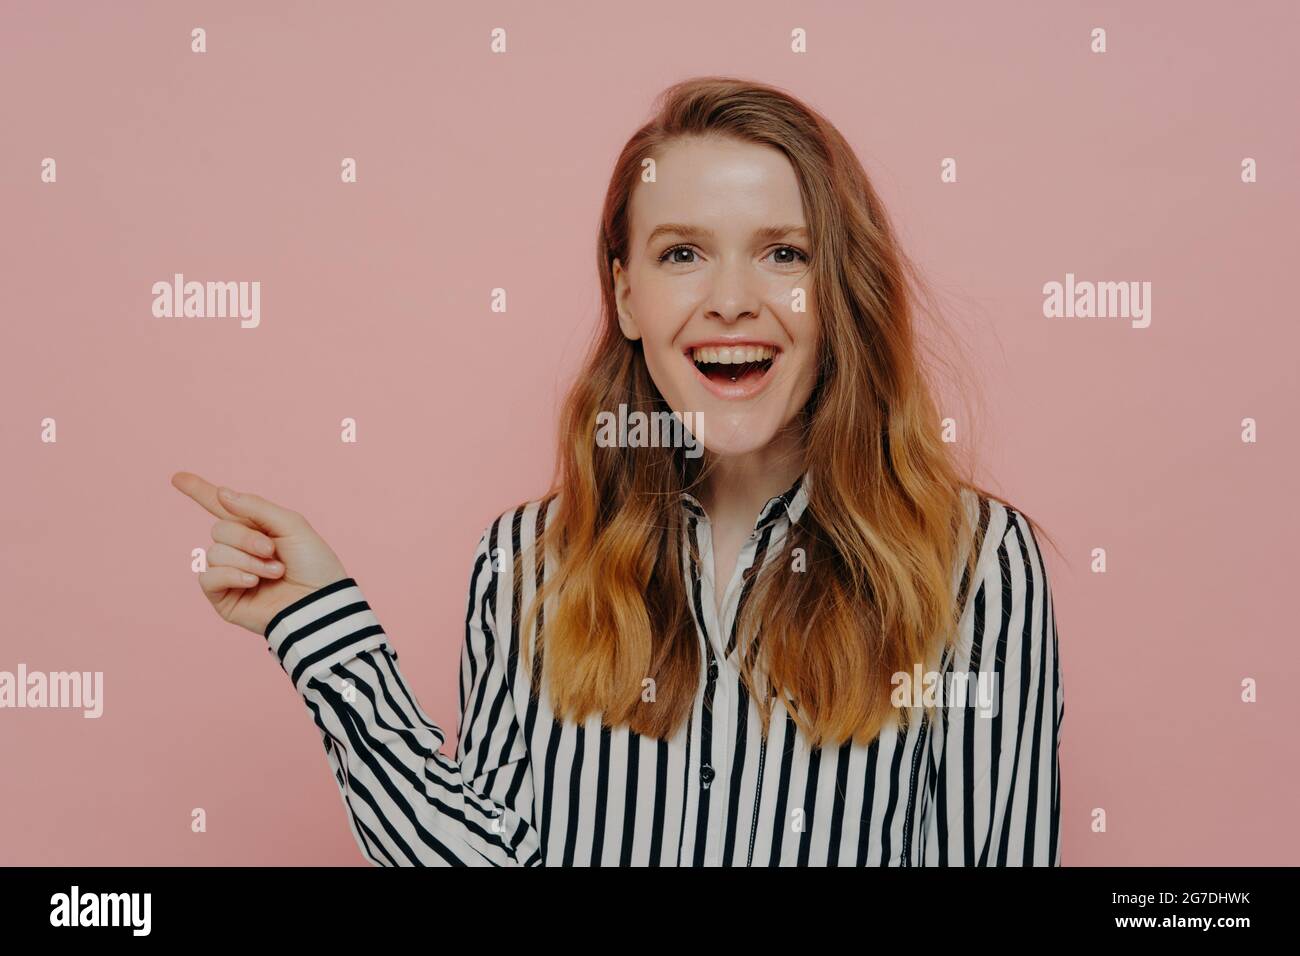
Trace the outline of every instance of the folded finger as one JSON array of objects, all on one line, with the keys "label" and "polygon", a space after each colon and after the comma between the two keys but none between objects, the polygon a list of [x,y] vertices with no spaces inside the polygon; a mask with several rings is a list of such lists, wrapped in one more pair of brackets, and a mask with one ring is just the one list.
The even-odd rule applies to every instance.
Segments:
[{"label": "folded finger", "polygon": [[197,576],[202,590],[209,598],[214,600],[220,597],[223,592],[233,589],[245,589],[256,585],[260,579],[256,575],[228,566],[218,566],[199,573]]},{"label": "folded finger", "polygon": [[242,551],[270,559],[274,555],[275,545],[272,539],[257,529],[229,520],[215,522],[211,530],[212,541],[228,545]]},{"label": "folded finger", "polygon": [[267,561],[223,543],[216,543],[207,550],[207,563],[209,567],[220,566],[228,566],[266,578],[279,578],[284,572],[284,566],[281,562],[273,560]]}]

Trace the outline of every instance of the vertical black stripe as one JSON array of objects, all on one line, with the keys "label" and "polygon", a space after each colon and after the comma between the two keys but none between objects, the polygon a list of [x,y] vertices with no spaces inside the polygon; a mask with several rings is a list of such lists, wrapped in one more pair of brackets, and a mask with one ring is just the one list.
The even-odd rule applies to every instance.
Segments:
[{"label": "vertical black stripe", "polygon": [[786,824],[785,817],[791,777],[794,745],[793,739],[798,730],[792,715],[787,709],[783,732],[783,750],[780,771],[777,804],[772,822],[772,839],[769,865],[779,865]]},{"label": "vertical black stripe", "polygon": [[900,735],[895,737],[894,750],[888,782],[888,793],[885,811],[882,819],[881,834],[881,865],[890,865],[892,836],[891,838],[892,823],[898,800],[900,775],[903,764],[904,738]]},{"label": "vertical black stripe", "polygon": [[836,765],[835,783],[826,866],[839,867],[839,856],[842,840],[849,763],[851,759],[853,744],[852,740],[846,740],[839,749]]},{"label": "vertical black stripe", "polygon": [[556,718],[552,717],[545,752],[542,804],[541,841],[544,848],[549,851],[551,845],[549,837],[556,776],[556,767],[558,751],[564,727]]},{"label": "vertical black stripe", "polygon": [[656,740],[656,769],[654,795],[654,808],[650,857],[650,865],[657,867],[662,865],[662,851],[665,823],[667,783],[670,756],[667,742],[663,740]]},{"label": "vertical black stripe", "polygon": [[738,675],[735,682],[736,720],[736,728],[728,803],[726,833],[722,861],[723,866],[732,866],[737,833],[737,826],[740,816],[739,809],[747,746],[749,699],[741,679]]},{"label": "vertical black stripe", "polygon": [[[1020,657],[1021,671],[1018,684],[1019,696],[1017,715],[1017,733],[1012,770],[1006,805],[1003,814],[1003,823],[998,858],[998,866],[1008,865],[1010,839],[1012,831],[1011,823],[1015,813],[1015,793],[1017,786],[1031,683],[1030,671],[1032,650],[1031,617],[1026,602],[1021,629],[1021,653]],[[1004,601],[1009,607],[1014,598],[1013,583],[1008,573],[1003,579]],[[1010,533],[1010,529],[1003,538],[1003,548]],[[1016,529],[1018,541],[1018,529],[1011,518],[1012,527]],[[1027,578],[1026,588],[1031,587]],[[1003,679],[1010,675],[1003,673]]]},{"label": "vertical black stripe", "polygon": [[[1049,607],[1052,627],[1053,669],[1053,701],[1058,703],[1054,719],[1051,764],[1052,777],[1051,782],[1051,825],[1049,847],[1049,863],[1055,863],[1059,853],[1060,794],[1059,763],[1058,748],[1056,742],[1060,740],[1061,717],[1062,710],[1060,688],[1060,670],[1054,609]],[[1049,591],[1048,597],[1050,602],[1051,596]]]},{"label": "vertical black stripe", "polygon": [[[1040,596],[1036,608],[1034,599],[1037,592],[1035,586],[1039,570],[1033,565],[1033,554],[1037,551],[1036,542],[1032,545],[1027,542],[1014,515],[1013,526],[1019,540],[1023,557],[1026,586],[1025,603],[1025,626],[1032,628],[1032,640],[1043,643],[1037,648],[1039,657],[1038,669],[1033,678],[1033,692],[1036,697],[1032,738],[1032,747],[1028,758],[1030,767],[1028,804],[1025,810],[1024,829],[1025,835],[1023,865],[1032,865],[1035,858],[1035,843],[1037,839],[1037,821],[1040,799],[1039,762],[1046,682],[1045,670],[1048,654],[1046,639],[1050,634],[1046,616],[1046,603]],[[1036,610],[1042,613],[1038,624],[1032,624],[1032,617]]]},{"label": "vertical black stripe", "polygon": [[585,727],[580,725],[576,727],[576,736],[574,758],[569,777],[569,801],[563,862],[563,866],[572,866],[579,836],[578,831],[581,809],[581,793],[582,771],[585,758]]},{"label": "vertical black stripe", "polygon": [[803,830],[801,834],[797,861],[797,865],[806,867],[809,862],[809,856],[811,848],[811,838],[814,827],[817,792],[817,784],[819,779],[821,758],[823,751],[820,746],[809,752],[808,765],[803,805]]},{"label": "vertical black stripe", "polygon": [[[979,857],[979,866],[987,866],[989,851],[993,843],[993,836],[996,825],[997,799],[1002,743],[1002,721],[1003,704],[1001,699],[1004,692],[1004,672],[1008,642],[1010,615],[1010,585],[1009,558],[1004,544],[1000,544],[997,551],[1004,597],[1000,617],[999,633],[993,673],[997,679],[997,690],[1000,699],[996,714],[992,719],[989,758],[990,762],[989,781],[990,795],[989,806],[990,814],[986,838]],[[977,640],[984,641],[983,631],[977,633]],[[972,722],[969,713],[966,722]]]},{"label": "vertical black stripe", "polygon": [[863,791],[863,800],[860,814],[857,865],[861,867],[867,864],[870,846],[872,817],[877,778],[877,766],[879,750],[879,736],[869,746],[865,773],[862,781]]},{"label": "vertical black stripe", "polygon": [[603,847],[606,823],[606,808],[609,797],[611,730],[609,726],[602,725],[600,733],[597,786],[594,802],[595,817],[590,866],[600,866],[603,858]]},{"label": "vertical black stripe", "polygon": [[641,745],[641,736],[629,730],[628,737],[626,782],[624,790],[624,812],[620,859],[620,866],[628,866],[632,864],[637,813],[638,779],[639,758]]},{"label": "vertical black stripe", "polygon": [[694,722],[694,717],[692,713],[687,729],[685,752],[683,764],[682,798],[683,803],[680,815],[677,852],[675,863],[680,866],[685,862],[683,858],[684,840],[687,822],[689,815],[686,804],[691,790],[691,777],[694,772],[694,768],[692,764],[692,738]]}]

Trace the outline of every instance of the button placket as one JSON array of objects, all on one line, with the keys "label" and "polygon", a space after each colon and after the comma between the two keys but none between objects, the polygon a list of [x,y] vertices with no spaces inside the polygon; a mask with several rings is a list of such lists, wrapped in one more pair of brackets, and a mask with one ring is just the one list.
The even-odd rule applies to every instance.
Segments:
[{"label": "button placket", "polygon": [[[712,783],[721,776],[725,781],[730,773],[731,752],[729,748],[734,732],[730,718],[734,707],[747,705],[745,700],[736,701],[732,680],[720,681],[721,671],[720,656],[728,654],[729,636],[735,623],[740,601],[756,558],[760,534],[767,525],[780,518],[772,512],[783,503],[774,499],[764,511],[742,547],[719,609],[713,599],[716,572],[711,523],[706,514],[698,514],[694,523],[697,535],[699,565],[694,572],[708,598],[701,601],[700,624],[704,630],[704,644],[708,655],[703,674],[706,684],[704,699],[709,710],[705,716],[708,744],[706,749],[702,735],[699,760],[698,783],[702,798],[709,801],[706,813],[708,830],[703,859],[706,865],[719,865],[728,807],[722,795],[711,795]],[[774,537],[778,541],[782,535],[778,528]],[[713,750],[717,750],[715,765]]]},{"label": "button placket", "polygon": [[[734,732],[730,719],[736,707],[744,706],[744,702],[733,699],[733,682],[718,680],[722,667],[710,643],[709,663],[705,674],[714,703],[715,722],[712,735],[719,746],[719,766],[707,765],[701,768],[701,785],[707,789],[720,773],[725,777],[731,773],[730,763],[733,756],[729,746]],[[740,595],[744,592],[747,570],[752,567],[756,555],[758,533],[757,528],[737,556],[737,564],[724,597],[721,619],[714,613],[707,615],[712,618],[711,625],[724,653],[738,611]],[[726,827],[725,815],[727,808],[723,799],[716,799],[710,809],[710,836],[707,844],[709,860],[720,864],[721,840]]]},{"label": "button placket", "polygon": [[739,602],[739,595],[743,591],[746,579],[746,571],[752,566],[757,548],[758,531],[754,530],[739,552],[732,578],[724,595],[723,616],[718,622],[718,639],[723,642],[724,654],[726,643],[724,636],[730,634]]},{"label": "button placket", "polygon": [[725,755],[728,736],[726,692],[719,694],[717,656],[721,651],[721,645],[715,646],[715,641],[721,641],[716,604],[713,598],[715,573],[711,523],[706,515],[700,515],[695,523],[700,565],[694,570],[702,591],[700,603],[700,626],[703,630],[704,645],[707,655],[703,676],[706,683],[704,697],[703,724],[700,742],[698,780],[701,799],[708,802],[703,862],[707,865],[716,863],[720,838],[722,816],[727,811],[723,800],[711,796],[711,788],[720,771],[712,764],[716,740],[723,744],[721,753]]},{"label": "button placket", "polygon": [[[700,860],[707,865],[719,865],[728,808],[723,794],[712,795],[711,784],[719,778],[728,779],[733,755],[730,750],[734,731],[730,717],[735,707],[749,705],[733,679],[737,672],[729,656],[729,638],[756,556],[760,540],[769,524],[779,524],[767,541],[769,549],[783,537],[783,527],[791,517],[785,497],[770,499],[737,556],[737,565],[724,593],[721,609],[714,601],[716,572],[711,523],[703,507],[689,507],[697,539],[699,564],[693,568],[696,581],[708,597],[699,601],[697,617],[707,655],[702,677],[706,681],[697,783],[699,796],[708,806],[699,808],[706,814],[708,830]],[[723,662],[728,666],[728,681],[719,680]],[[713,765],[715,745],[718,766]]]},{"label": "button placket", "polygon": [[[705,700],[714,702],[714,711],[718,709],[716,705],[716,683],[718,672],[718,666],[716,656],[710,646],[709,653],[709,660],[706,672],[706,678],[707,686]],[[701,751],[700,783],[704,790],[711,789],[711,783],[715,779],[716,773],[710,762],[712,756]]]}]

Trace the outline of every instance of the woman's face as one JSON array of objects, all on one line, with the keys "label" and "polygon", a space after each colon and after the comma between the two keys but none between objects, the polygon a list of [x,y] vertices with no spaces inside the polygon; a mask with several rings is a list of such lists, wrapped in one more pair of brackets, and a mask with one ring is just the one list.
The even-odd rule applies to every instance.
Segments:
[{"label": "woman's face", "polygon": [[792,164],[777,149],[728,139],[696,138],[677,141],[655,157],[655,182],[638,181],[631,198],[628,261],[612,263],[620,326],[627,338],[640,340],[651,377],[671,409],[680,413],[694,412],[703,419],[702,444],[716,456],[742,455],[766,447],[806,404],[815,385],[818,329],[811,286],[811,246],[797,178]]}]

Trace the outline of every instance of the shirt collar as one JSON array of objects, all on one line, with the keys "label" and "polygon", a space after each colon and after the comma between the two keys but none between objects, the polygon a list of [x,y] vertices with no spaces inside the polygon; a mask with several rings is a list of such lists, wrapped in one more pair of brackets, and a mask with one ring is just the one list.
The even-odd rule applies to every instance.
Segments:
[{"label": "shirt collar", "polygon": [[[781,494],[770,499],[761,511],[755,526],[756,531],[761,530],[778,520],[782,513],[786,514],[792,524],[797,523],[807,507],[811,482],[811,475],[805,471],[791,487]],[[687,492],[681,492],[682,506],[690,513],[700,518],[707,518],[706,512],[698,500]]]}]

